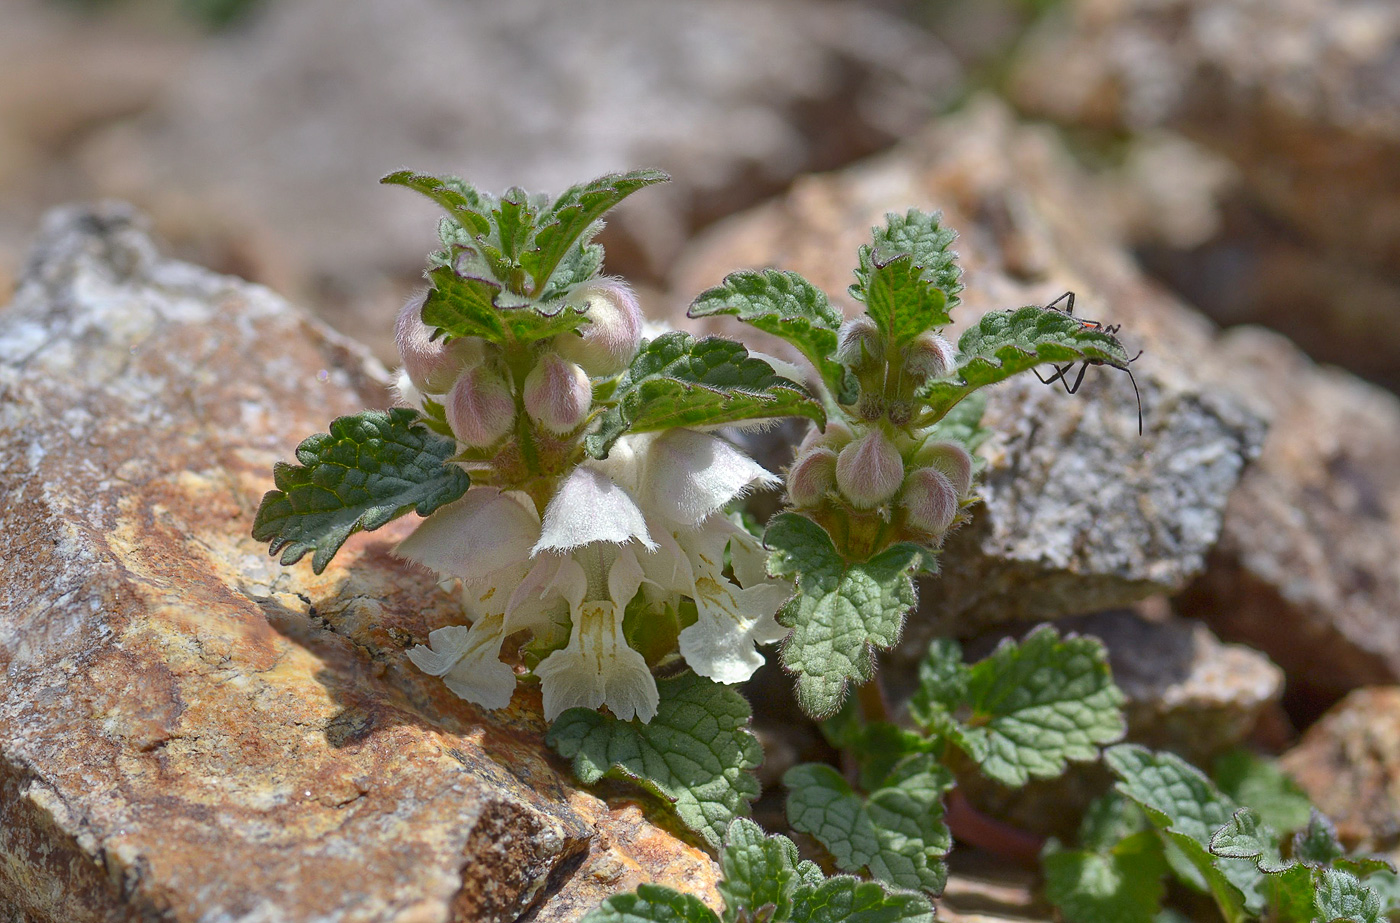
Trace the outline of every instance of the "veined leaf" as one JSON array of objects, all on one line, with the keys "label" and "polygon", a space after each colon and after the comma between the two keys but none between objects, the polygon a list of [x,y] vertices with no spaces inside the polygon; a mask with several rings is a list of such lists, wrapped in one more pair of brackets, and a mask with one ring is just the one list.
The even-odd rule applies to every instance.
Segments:
[{"label": "veined leaf", "polygon": [[449,216],[474,236],[485,236],[491,231],[491,223],[488,216],[496,204],[492,198],[479,192],[475,188],[455,177],[439,177],[402,170],[382,177],[379,183],[403,186],[419,192],[434,201],[447,211]]},{"label": "veined leaf", "polygon": [[521,254],[520,263],[533,279],[536,292],[543,292],[556,268],[581,237],[586,238],[595,222],[633,192],[651,185],[668,181],[670,177],[666,173],[656,170],[637,170],[620,174],[609,174],[584,184],[574,186],[563,192],[541,219],[533,241],[533,247]]},{"label": "veined leaf", "polygon": [[582,313],[565,307],[562,302],[554,304],[555,313],[548,313],[540,307],[528,304],[512,307],[500,307],[496,300],[501,292],[501,285],[487,280],[463,277],[447,266],[428,272],[433,285],[422,309],[423,322],[452,337],[478,336],[496,343],[526,343],[570,330],[582,325],[586,319]]}]

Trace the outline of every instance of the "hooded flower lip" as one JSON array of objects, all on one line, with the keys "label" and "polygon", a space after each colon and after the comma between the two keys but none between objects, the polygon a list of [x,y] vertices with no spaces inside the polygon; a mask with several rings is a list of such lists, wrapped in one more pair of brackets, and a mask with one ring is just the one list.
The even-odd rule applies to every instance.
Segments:
[{"label": "hooded flower lip", "polygon": [[571,472],[560,485],[545,512],[543,530],[530,554],[552,551],[566,552],[594,542],[624,544],[635,539],[651,551],[658,547],[649,534],[643,512],[627,491],[601,471],[586,465],[580,465]]},{"label": "hooded flower lip", "polygon": [[755,485],[768,486],[778,482],[775,477],[730,443],[713,435],[686,429],[668,431],[651,441],[640,486],[647,508],[674,522],[693,528]]}]

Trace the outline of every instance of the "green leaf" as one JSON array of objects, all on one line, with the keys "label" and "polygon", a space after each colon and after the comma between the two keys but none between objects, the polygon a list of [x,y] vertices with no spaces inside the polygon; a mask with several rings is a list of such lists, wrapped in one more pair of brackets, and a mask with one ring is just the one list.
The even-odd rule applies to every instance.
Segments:
[{"label": "green leaf", "polygon": [[910,892],[888,892],[876,882],[863,882],[849,876],[836,876],[818,885],[799,887],[794,897],[791,923],[934,923],[933,905],[922,895]]},{"label": "green leaf", "polygon": [[574,186],[562,193],[542,220],[534,237],[533,248],[521,254],[520,263],[534,280],[535,291],[542,292],[557,268],[580,238],[587,240],[596,221],[633,192],[651,185],[668,181],[670,177],[666,173],[655,170],[638,170],[620,174],[609,174],[584,184]]},{"label": "green leaf", "polygon": [[909,713],[914,720],[938,737],[953,738],[960,732],[960,724],[954,713],[966,703],[971,671],[963,662],[961,645],[952,638],[935,638],[918,667],[919,685],[909,702]]},{"label": "green leaf", "polygon": [[944,294],[947,308],[951,310],[960,300],[956,297],[962,289],[960,269],[957,264],[957,254],[949,248],[956,238],[956,232],[941,225],[941,213],[925,213],[917,209],[911,209],[904,215],[893,213],[886,214],[886,227],[872,229],[872,243],[859,249],[859,267],[856,271],[857,283],[851,286],[850,292],[857,300],[864,301],[877,265],[887,264],[905,253],[909,256],[913,265],[919,268],[921,278]]},{"label": "green leaf", "polygon": [[539,297],[540,302],[546,303],[565,298],[576,287],[596,277],[601,270],[604,258],[604,250],[600,245],[581,242],[567,252],[553,272]]},{"label": "green leaf", "polygon": [[924,753],[904,758],[884,785],[865,798],[856,794],[838,771],[825,764],[803,764],[786,772],[783,782],[789,789],[786,814],[793,828],[813,835],[829,850],[842,870],[852,872],[867,870],[874,877],[901,888],[941,894],[948,872],[942,860],[951,847],[951,836],[943,820],[942,798],[954,783],[951,773]]},{"label": "green leaf", "polygon": [[1090,804],[1081,822],[1078,834],[1078,841],[1081,847],[1101,851],[1109,850],[1122,841],[1136,834],[1152,828],[1142,810],[1132,801],[1116,791],[1110,791]]},{"label": "green leaf", "polygon": [[557,303],[552,314],[530,304],[503,308],[496,302],[502,290],[500,285],[488,280],[461,276],[449,267],[439,267],[427,273],[433,284],[422,310],[423,322],[453,338],[475,336],[497,343],[526,343],[568,331],[585,323],[585,315]]},{"label": "green leaf", "polygon": [[782,662],[787,671],[797,674],[797,698],[804,711],[817,719],[834,714],[844,700],[849,684],[866,682],[873,676],[873,651],[891,648],[898,639],[906,612],[914,606],[917,597],[909,573],[924,561],[925,551],[910,543],[897,544],[865,562],[849,564],[839,555],[823,527],[799,515],[785,512],[772,518],[763,539],[770,550],[768,569],[773,576],[798,578],[798,592],[777,615],[779,623],[794,630],[782,647]]},{"label": "green leaf", "polygon": [[955,375],[929,382],[920,393],[927,402],[930,422],[939,419],[961,400],[976,389],[999,382],[1041,364],[1087,360],[1122,369],[1129,367],[1127,353],[1117,339],[1102,330],[1087,327],[1063,312],[1036,306],[1027,306],[1012,310],[989,312],[974,326],[965,331],[959,341],[959,365]]},{"label": "green leaf", "polygon": [[720,846],[727,827],[759,793],[759,783],[749,771],[761,762],[762,750],[748,727],[751,712],[748,703],[736,690],[690,673],[658,681],[660,700],[656,716],[647,725],[637,720],[625,721],[587,709],[571,708],[557,718],[547,736],[547,743],[564,757],[572,760],[574,774],[587,785],[607,776],[635,781],[670,803],[682,822],[714,846]]},{"label": "green leaf", "polygon": [[790,915],[792,894],[801,882],[797,869],[799,859],[797,849],[791,840],[782,836],[767,836],[759,826],[750,820],[739,818],[730,825],[720,857],[720,864],[724,877],[717,887],[725,902],[724,923],[737,923],[746,910],[750,920],[765,907],[772,906],[771,920],[785,920]]},{"label": "green leaf", "polygon": [[1316,892],[1315,901],[1317,914],[1322,923],[1384,923],[1384,904],[1380,895],[1349,873],[1332,869],[1324,869],[1316,878]]},{"label": "green leaf", "polygon": [[1153,832],[1145,831],[1132,835],[1106,850],[1059,850],[1046,855],[1043,862],[1046,896],[1059,910],[1066,923],[1152,923],[1160,909],[1165,887],[1162,879],[1167,869],[1160,843]]},{"label": "green leaf", "polygon": [[373,411],[338,418],[331,423],[328,434],[316,434],[303,441],[295,451],[300,466],[279,462],[274,468],[275,489],[266,493],[256,514],[252,534],[256,540],[270,542],[270,555],[282,550],[281,563],[290,566],[311,551],[313,572],[320,574],[350,535],[362,529],[372,531],[412,510],[423,516],[461,497],[471,485],[467,473],[446,460],[456,452],[456,441],[439,436],[417,423],[417,411],[397,407],[387,412]]},{"label": "green leaf", "polygon": [[1291,832],[1308,826],[1313,810],[1311,803],[1300,787],[1280,769],[1276,761],[1265,759],[1243,748],[1235,748],[1215,760],[1212,774],[1218,788],[1237,802],[1253,809],[1267,825],[1280,832]]},{"label": "green leaf", "polygon": [[494,221],[501,260],[510,267],[520,265],[520,256],[533,232],[538,210],[528,194],[520,187],[513,187],[503,194],[493,212]]},{"label": "green leaf", "polygon": [[614,441],[627,431],[644,432],[687,426],[712,426],[752,419],[797,415],[808,417],[825,426],[823,410],[800,385],[776,374],[767,362],[750,356],[742,344],[711,336],[699,340],[678,330],[644,343],[621,378],[612,398],[614,403],[603,416],[599,430],[586,439],[587,450],[596,458],[605,458]]},{"label": "green leaf", "polygon": [[1322,866],[1329,865],[1335,860],[1342,857],[1345,852],[1336,835],[1335,829],[1330,820],[1314,809],[1306,827],[1296,833],[1293,839],[1293,857],[1306,864]]},{"label": "green leaf", "polygon": [[897,348],[905,346],[924,331],[945,326],[951,321],[945,294],[924,280],[922,268],[914,263],[912,256],[904,254],[885,262],[874,262],[864,294],[869,315]]},{"label": "green leaf", "polygon": [[887,785],[896,766],[912,755],[931,752],[932,744],[928,737],[913,730],[908,730],[887,722],[872,722],[861,728],[859,735],[850,747],[859,765],[859,784],[865,791],[874,791]]},{"label": "green leaf", "polygon": [[1262,876],[1252,860],[1217,858],[1207,850],[1214,832],[1230,823],[1239,806],[1218,791],[1201,772],[1171,753],[1155,753],[1137,745],[1123,744],[1105,750],[1104,760],[1119,780],[1116,789],[1142,807],[1154,825],[1166,835],[1189,867],[1174,863],[1174,869],[1190,883],[1209,890],[1229,923],[1244,919],[1246,912],[1257,915],[1263,910],[1263,898],[1259,890]]},{"label": "green leaf", "polygon": [[812,363],[833,395],[844,403],[851,403],[856,395],[848,393],[846,369],[834,358],[838,343],[838,332],[843,320],[841,312],[830,305],[825,294],[798,273],[771,270],[739,271],[726,276],[722,283],[701,293],[691,305],[688,314],[692,317],[732,315],[757,328],[788,341]]},{"label": "green leaf", "polygon": [[492,227],[488,216],[496,203],[456,177],[439,177],[402,170],[382,177],[379,183],[404,186],[419,192],[431,199],[445,209],[451,218],[473,235],[487,235]]},{"label": "green leaf", "polygon": [[984,774],[1005,785],[1018,788],[1031,779],[1051,778],[1063,773],[1068,762],[1097,759],[1099,746],[1120,739],[1125,729],[1122,711],[1123,695],[1113,683],[1102,643],[1091,637],[1070,637],[1062,640],[1053,627],[1045,625],[1033,630],[1019,645],[1007,638],[990,656],[967,670],[960,701],[950,702],[947,697],[963,682],[950,666],[945,674],[920,670],[935,684],[921,690],[915,714],[933,714],[935,701],[947,712],[958,706],[971,710],[969,717],[960,721],[951,739],[978,764]]},{"label": "green leaf", "polygon": [[694,895],[682,893],[660,885],[645,883],[639,885],[635,892],[613,895],[585,917],[581,923],[719,923],[719,917]]},{"label": "green leaf", "polygon": [[1264,878],[1261,889],[1267,897],[1270,917],[1274,920],[1290,923],[1313,923],[1316,916],[1316,871],[1306,866],[1294,864],[1277,874],[1271,874]]},{"label": "green leaf", "polygon": [[1215,856],[1230,859],[1253,859],[1260,872],[1277,874],[1293,863],[1282,860],[1277,837],[1273,830],[1263,823],[1258,814],[1249,808],[1239,808],[1233,815],[1230,821],[1213,833],[1208,844],[1208,850]]},{"label": "green leaf", "polygon": [[[992,435],[992,430],[981,425],[986,405],[986,396],[984,392],[974,392],[959,402],[952,408],[927,431],[926,442],[954,441],[962,444],[971,454]],[[974,463],[978,469],[985,465],[985,461],[974,454]]]}]

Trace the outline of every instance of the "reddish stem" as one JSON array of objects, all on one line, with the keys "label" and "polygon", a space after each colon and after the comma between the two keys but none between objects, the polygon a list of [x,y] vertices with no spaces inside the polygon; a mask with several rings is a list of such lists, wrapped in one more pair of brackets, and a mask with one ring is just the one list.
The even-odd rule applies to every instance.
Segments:
[{"label": "reddish stem", "polygon": [[1045,839],[987,816],[973,806],[960,789],[954,789],[948,798],[945,820],[953,835],[960,841],[1022,864],[1033,866],[1037,864]]}]

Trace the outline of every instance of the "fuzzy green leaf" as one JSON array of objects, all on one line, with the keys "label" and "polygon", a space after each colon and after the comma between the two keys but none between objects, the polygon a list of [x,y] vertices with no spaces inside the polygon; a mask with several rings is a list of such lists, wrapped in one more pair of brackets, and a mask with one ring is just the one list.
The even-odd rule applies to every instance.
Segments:
[{"label": "fuzzy green leaf", "polygon": [[1235,923],[1249,914],[1259,914],[1263,908],[1263,897],[1259,890],[1262,876],[1252,860],[1217,858],[1207,850],[1213,833],[1230,823],[1239,806],[1222,793],[1198,770],[1171,753],[1155,753],[1137,745],[1123,744],[1105,750],[1104,760],[1118,779],[1117,790],[1137,803],[1177,849],[1180,860],[1172,866],[1190,884],[1210,891],[1228,922]]},{"label": "fuzzy green leaf", "polygon": [[803,764],[786,772],[783,782],[788,788],[787,817],[794,828],[814,836],[831,852],[839,868],[850,873],[866,870],[874,877],[900,888],[941,894],[948,871],[942,860],[951,847],[951,836],[943,820],[942,798],[954,783],[951,773],[924,753],[908,757],[896,766],[884,785],[865,798],[857,794],[836,770],[825,764]]},{"label": "fuzzy green leaf", "polygon": [[275,489],[265,494],[256,513],[252,535],[257,540],[270,542],[269,554],[282,553],[280,563],[290,566],[311,551],[313,572],[320,574],[350,535],[361,530],[372,531],[413,510],[423,517],[464,495],[471,482],[464,470],[445,461],[456,452],[456,442],[437,435],[417,423],[417,412],[402,407],[387,411],[367,411],[333,420],[328,432],[307,437],[295,450],[300,466],[278,462],[274,468]]},{"label": "fuzzy green leaf", "polygon": [[951,321],[945,293],[924,280],[922,270],[908,253],[887,261],[873,264],[864,295],[869,315],[897,348],[903,347],[924,331],[945,326]]},{"label": "fuzzy green leaf", "polygon": [[1260,819],[1275,830],[1286,833],[1302,829],[1308,825],[1313,809],[1309,799],[1299,786],[1280,769],[1276,761],[1265,759],[1243,748],[1235,748],[1218,758],[1214,763],[1212,776],[1220,790],[1238,802],[1258,812]]},{"label": "fuzzy green leaf", "polygon": [[661,885],[643,883],[633,892],[613,895],[583,918],[582,923],[719,923],[719,917],[694,895],[682,893]]},{"label": "fuzzy green leaf", "polygon": [[[872,243],[858,249],[859,267],[856,271],[857,283],[851,286],[850,292],[857,300],[866,301],[872,275],[877,271],[877,266],[887,264],[904,254],[909,255],[912,264],[919,268],[920,278],[943,293],[948,311],[956,306],[962,289],[960,268],[957,263],[957,253],[949,249],[957,234],[941,224],[941,213],[925,213],[917,209],[911,209],[905,214],[887,213],[885,228],[872,228]],[[923,329],[938,325],[929,323]]]},{"label": "fuzzy green leaf", "polygon": [[542,292],[557,268],[581,237],[586,241],[598,220],[633,192],[651,185],[668,181],[667,173],[655,170],[637,170],[620,174],[609,174],[586,183],[574,186],[563,192],[544,216],[534,237],[532,248],[521,254],[520,263],[533,279],[536,292]]},{"label": "fuzzy green leaf", "polygon": [[745,911],[752,920],[757,912],[768,906],[772,906],[771,919],[784,921],[790,914],[793,891],[802,883],[797,870],[799,858],[796,846],[786,837],[765,835],[762,829],[752,821],[740,817],[730,825],[720,857],[720,864],[724,877],[717,887],[725,902],[724,923],[737,923]]},{"label": "fuzzy green leaf", "polygon": [[1236,810],[1230,821],[1213,833],[1208,844],[1209,853],[1219,857],[1230,859],[1252,859],[1261,872],[1277,874],[1292,864],[1281,859],[1277,836],[1271,828],[1264,824],[1257,813],[1248,807]]},{"label": "fuzzy green leaf", "polygon": [[[992,430],[981,425],[986,405],[986,396],[984,392],[974,392],[959,402],[931,427],[927,432],[926,440],[930,442],[953,441],[962,444],[971,454],[991,436]],[[985,465],[985,460],[974,454],[974,464],[979,469]]]},{"label": "fuzzy green leaf", "polygon": [[402,170],[382,177],[379,183],[403,186],[417,191],[431,199],[445,209],[450,217],[469,233],[473,235],[487,235],[492,227],[488,216],[496,204],[492,199],[455,177],[438,177]]},{"label": "fuzzy green leaf", "polygon": [[1338,839],[1333,824],[1323,815],[1314,809],[1306,827],[1296,833],[1292,841],[1294,857],[1304,864],[1325,866],[1342,857],[1345,851]]},{"label": "fuzzy green leaf", "polygon": [[929,382],[921,391],[933,420],[939,419],[961,400],[976,389],[999,382],[1044,363],[1060,363],[1087,360],[1123,369],[1128,367],[1127,353],[1117,339],[1101,330],[1087,327],[1071,316],[1057,310],[1036,306],[1027,306],[1012,310],[989,312],[974,326],[965,331],[959,341],[959,365],[955,375]]},{"label": "fuzzy green leaf", "polygon": [[1384,923],[1384,904],[1380,895],[1349,873],[1333,869],[1324,869],[1315,878],[1316,891],[1315,902],[1317,917],[1323,923]]},{"label": "fuzzy green leaf", "polygon": [[824,529],[807,518],[785,512],[771,519],[763,540],[770,551],[768,569],[772,575],[798,578],[798,592],[777,615],[779,623],[794,630],[782,647],[782,663],[787,670],[797,675],[797,698],[804,711],[817,718],[833,715],[844,700],[849,684],[867,682],[873,674],[873,651],[891,648],[898,639],[906,612],[914,606],[917,597],[909,572],[925,563],[925,551],[914,545],[901,542],[865,562],[849,564],[838,553]]},{"label": "fuzzy green leaf", "polygon": [[818,885],[799,887],[794,896],[790,923],[934,923],[933,905],[923,895],[910,892],[888,892],[877,882],[864,882],[849,876],[835,876]]},{"label": "fuzzy green leaf", "polygon": [[798,273],[771,270],[739,271],[726,276],[722,283],[701,293],[690,306],[689,317],[732,315],[751,325],[788,341],[812,363],[834,396],[854,400],[854,394],[847,395],[846,371],[834,357],[838,343],[838,331],[843,320],[841,313],[830,305],[826,295]]},{"label": "fuzzy green leaf", "polygon": [[741,344],[714,336],[698,340],[684,332],[669,332],[643,345],[620,380],[597,432],[587,437],[586,448],[596,458],[605,458],[614,441],[628,431],[643,432],[686,426],[710,426],[752,419],[803,415],[825,425],[823,409],[800,385],[776,374],[767,362],[750,356]]},{"label": "fuzzy green leaf", "polygon": [[748,703],[737,691],[690,673],[658,681],[660,700],[656,716],[647,725],[637,720],[625,721],[589,709],[571,708],[558,717],[548,733],[547,744],[573,762],[574,775],[589,785],[606,775],[635,781],[670,803],[683,823],[718,847],[731,820],[747,811],[747,804],[759,794],[759,783],[749,771],[761,762],[761,748],[748,727],[751,712]]},{"label": "fuzzy green leaf", "polygon": [[[1006,786],[1019,787],[1031,779],[1051,778],[1062,773],[1069,761],[1093,760],[1098,757],[1098,746],[1120,739],[1123,733],[1122,694],[1112,682],[1105,649],[1099,640],[1086,637],[1061,638],[1050,625],[1037,628],[1018,644],[1007,639],[989,657],[970,668],[959,669],[956,646],[947,640],[935,643],[921,668],[921,687],[910,712],[939,733],[946,734],[979,765],[983,773]],[[954,723],[949,716],[957,709],[968,709],[969,716]]]},{"label": "fuzzy green leaf", "polygon": [[576,328],[586,321],[585,315],[556,302],[553,313],[529,304],[504,308],[497,303],[502,286],[487,280],[461,276],[449,267],[438,267],[428,273],[433,285],[422,309],[423,322],[452,338],[472,336],[481,337],[495,343],[528,343]]},{"label": "fuzzy green leaf", "polygon": [[1155,833],[1145,831],[1130,836],[1107,849],[1059,850],[1046,855],[1043,862],[1046,896],[1059,910],[1066,923],[1153,923],[1166,889],[1162,879],[1168,868]]}]

